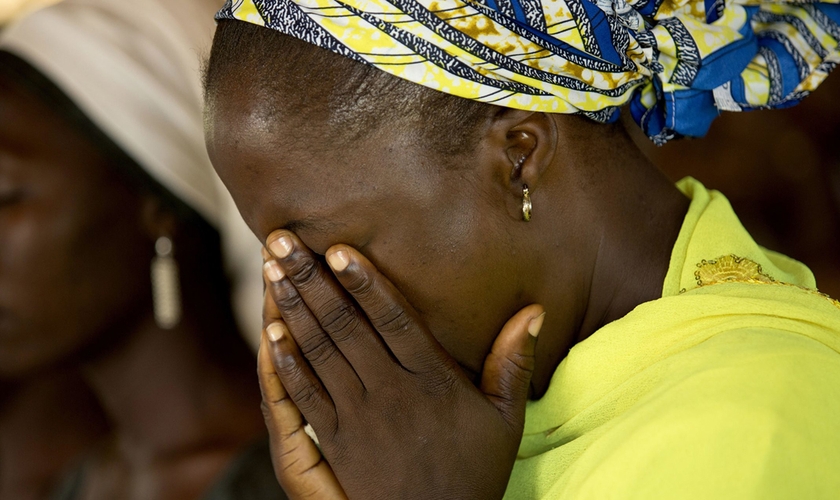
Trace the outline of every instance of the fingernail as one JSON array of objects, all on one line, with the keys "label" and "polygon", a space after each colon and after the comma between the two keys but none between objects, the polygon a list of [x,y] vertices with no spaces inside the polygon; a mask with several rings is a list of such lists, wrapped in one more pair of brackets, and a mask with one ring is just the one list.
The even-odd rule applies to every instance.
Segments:
[{"label": "fingernail", "polygon": [[291,240],[288,236],[282,236],[269,244],[269,248],[276,257],[280,258],[284,258],[291,254],[293,248],[293,244]]},{"label": "fingernail", "polygon": [[263,266],[264,271],[269,280],[273,282],[278,282],[282,280],[285,275],[280,267],[275,260],[268,260]]},{"label": "fingernail", "polygon": [[349,258],[346,251],[342,250],[331,253],[327,258],[329,264],[332,269],[339,272],[344,270],[349,264]]},{"label": "fingernail", "polygon": [[545,315],[545,311],[543,313],[536,317],[530,320],[528,327],[528,332],[532,337],[537,337],[542,327]]},{"label": "fingernail", "polygon": [[266,329],[267,334],[270,340],[274,342],[278,342],[286,335],[287,331],[286,327],[281,323],[271,323]]}]

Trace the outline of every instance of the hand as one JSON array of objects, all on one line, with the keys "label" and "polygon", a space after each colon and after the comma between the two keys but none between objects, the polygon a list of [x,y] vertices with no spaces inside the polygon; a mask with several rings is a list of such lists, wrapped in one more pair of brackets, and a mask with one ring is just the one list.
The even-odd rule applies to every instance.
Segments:
[{"label": "hand", "polygon": [[313,475],[327,481],[323,492],[339,499],[341,492],[354,499],[433,498],[490,499],[503,497],[524,426],[524,412],[534,361],[534,347],[543,316],[541,305],[528,306],[509,320],[496,340],[485,363],[479,388],[475,387],[445,350],[440,346],[396,288],[359,253],[343,244],[328,249],[326,256],[334,273],[329,273],[295,235],[287,231],[277,231],[267,239],[275,261],[266,263],[269,293],[282,320],[269,324],[263,351],[268,352],[279,380],[273,387],[287,390],[295,406],[316,431],[327,463],[314,453],[314,444],[291,441],[290,431],[301,437],[299,415],[290,409],[286,423],[271,407],[289,401],[276,389],[266,401],[275,470],[283,487],[300,485],[301,468],[308,465]]},{"label": "hand", "polygon": [[[275,371],[271,358],[265,327],[282,319],[268,291],[266,291],[263,309],[263,328],[258,354],[258,375],[262,398],[262,409],[266,424],[269,431],[273,465],[277,479],[290,499],[347,500],[346,496],[330,466],[323,458],[319,449],[306,432],[302,414],[287,393]],[[268,253],[263,249],[264,259],[269,259]]]}]

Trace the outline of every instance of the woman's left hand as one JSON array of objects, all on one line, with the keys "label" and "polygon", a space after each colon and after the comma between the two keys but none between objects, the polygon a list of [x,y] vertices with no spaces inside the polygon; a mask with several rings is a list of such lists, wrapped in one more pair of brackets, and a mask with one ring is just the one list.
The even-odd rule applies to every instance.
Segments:
[{"label": "woman's left hand", "polygon": [[[327,464],[315,460],[311,447],[299,446],[288,439],[289,423],[265,401],[276,473],[292,498],[304,498],[290,491],[312,477],[324,478],[329,498],[374,499],[490,499],[503,497],[522,434],[525,408],[533,366],[536,336],[542,323],[542,306],[530,305],[511,318],[498,336],[484,365],[480,385],[477,389],[426,328],[396,288],[360,253],[342,244],[328,249],[326,256],[333,273],[328,271],[292,232],[276,230],[266,242],[272,254],[265,268],[269,292],[274,304],[267,304],[267,337],[263,341],[282,387],[316,432]],[[278,467],[278,463],[297,464],[298,453],[316,468],[315,472]]]}]

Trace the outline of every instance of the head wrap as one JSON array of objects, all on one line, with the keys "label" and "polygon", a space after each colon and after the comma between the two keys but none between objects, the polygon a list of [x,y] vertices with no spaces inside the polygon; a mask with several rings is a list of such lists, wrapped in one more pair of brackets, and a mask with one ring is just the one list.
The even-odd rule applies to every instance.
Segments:
[{"label": "head wrap", "polygon": [[720,110],[736,111],[793,105],[817,87],[839,60],[840,6],[817,1],[751,0],[228,0],[216,19],[235,19],[271,28],[419,84],[457,96],[513,108],[555,113],[582,113],[604,123],[618,119],[618,107],[629,102],[633,118],[657,144],[677,136],[703,136]]},{"label": "head wrap", "polygon": [[258,242],[248,229],[210,163],[204,142],[200,74],[200,56],[209,50],[214,28],[212,16],[219,4],[211,0],[66,0],[55,5],[39,10],[11,25],[0,35],[0,49],[20,57],[52,81],[107,135],[158,183],[193,209],[220,232],[227,269],[232,281],[234,308],[243,331],[259,335],[262,299],[261,261]]}]

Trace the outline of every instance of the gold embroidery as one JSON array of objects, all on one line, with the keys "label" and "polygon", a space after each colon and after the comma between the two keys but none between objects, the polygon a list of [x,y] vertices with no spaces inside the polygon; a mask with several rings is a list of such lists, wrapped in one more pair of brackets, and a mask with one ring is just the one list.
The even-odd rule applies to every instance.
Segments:
[{"label": "gold embroidery", "polygon": [[755,282],[772,283],[776,281],[770,276],[762,271],[761,265],[749,259],[733,255],[729,255],[710,260],[703,260],[697,264],[698,269],[695,273],[695,278],[698,286],[709,285],[722,282]]},{"label": "gold embroidery", "polygon": [[695,278],[698,287],[731,282],[759,284],[771,284],[795,287],[822,297],[840,309],[840,302],[817,290],[798,285],[778,281],[763,271],[761,265],[749,259],[734,255],[720,256],[716,259],[703,260],[696,265]]}]

